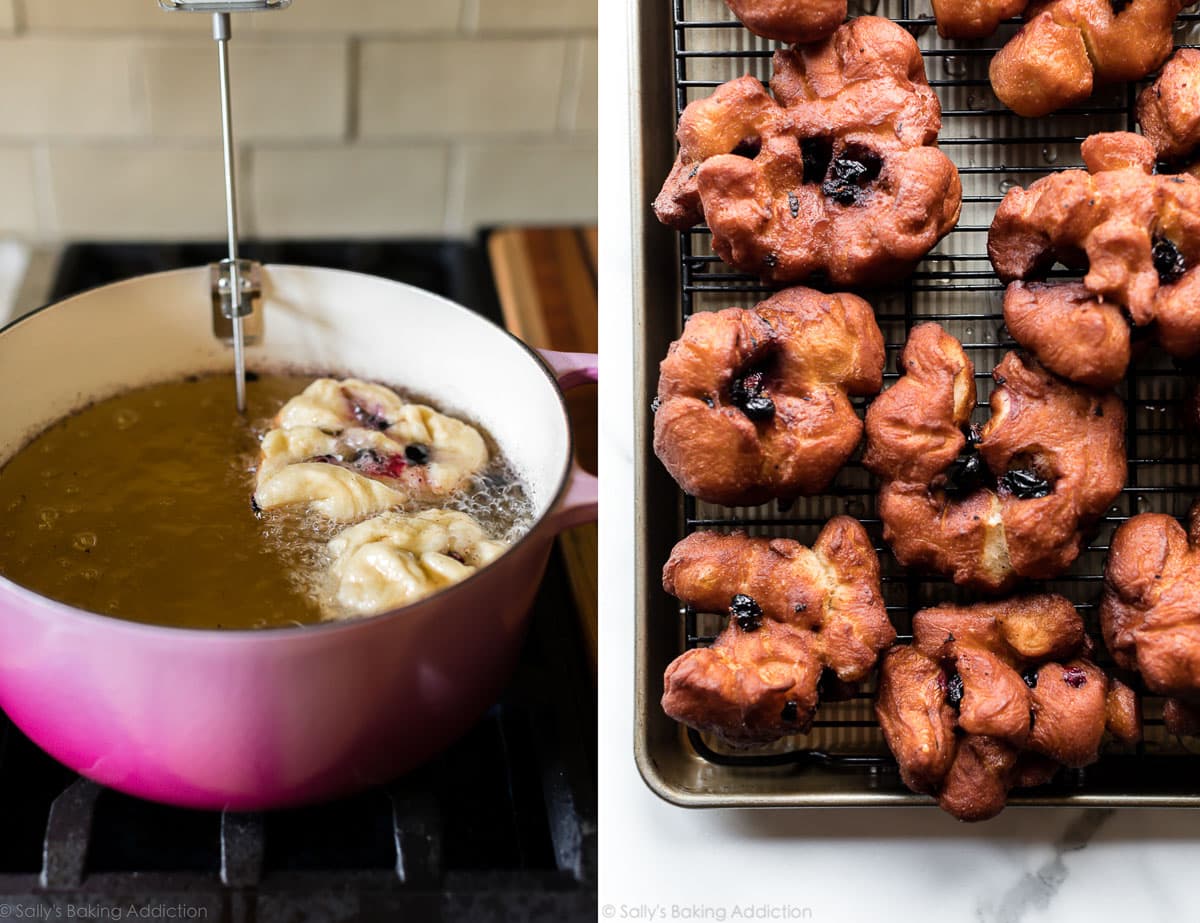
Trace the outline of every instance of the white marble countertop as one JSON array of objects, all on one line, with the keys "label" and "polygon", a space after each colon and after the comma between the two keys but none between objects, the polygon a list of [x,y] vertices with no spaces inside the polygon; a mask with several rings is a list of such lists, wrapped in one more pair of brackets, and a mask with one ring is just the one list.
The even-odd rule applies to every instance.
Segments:
[{"label": "white marble countertop", "polygon": [[627,60],[615,50],[627,48],[628,9],[611,9],[601,18],[602,80],[600,87],[601,362],[604,380],[600,411],[601,518],[600,531],[600,899],[602,920],[780,920],[849,921],[917,920],[1049,923],[1107,920],[1187,920],[1200,915],[1200,899],[1192,895],[1191,866],[1200,860],[1200,811],[1138,810],[1009,809],[991,822],[963,825],[933,808],[836,810],[690,811],[660,801],[642,782],[633,760],[633,484],[632,301],[630,227]]}]

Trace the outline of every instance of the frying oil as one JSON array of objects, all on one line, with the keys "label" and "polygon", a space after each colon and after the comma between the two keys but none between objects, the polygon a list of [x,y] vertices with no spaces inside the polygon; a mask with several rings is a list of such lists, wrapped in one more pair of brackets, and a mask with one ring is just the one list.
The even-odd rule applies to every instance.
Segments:
[{"label": "frying oil", "polygon": [[[261,628],[320,621],[327,541],[344,526],[295,509],[256,513],[251,505],[259,440],[282,404],[312,382],[312,376],[262,374],[247,382],[247,415],[233,413],[233,380],[229,375],[204,376],[141,388],[95,404],[54,424],[22,449],[0,471],[0,574],[41,594],[84,609],[131,620],[186,627]],[[490,535],[511,541],[528,529],[534,517],[524,489],[493,445],[491,466],[445,505],[474,515]]]}]

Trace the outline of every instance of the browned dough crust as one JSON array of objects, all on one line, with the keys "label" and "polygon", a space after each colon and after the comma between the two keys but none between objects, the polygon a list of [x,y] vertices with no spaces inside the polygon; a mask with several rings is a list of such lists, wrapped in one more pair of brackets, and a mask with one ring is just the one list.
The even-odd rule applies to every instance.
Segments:
[{"label": "browned dough crust", "polygon": [[792,44],[809,44],[826,39],[843,23],[847,14],[847,0],[725,0],[726,4],[748,30],[760,36]]},{"label": "browned dough crust", "polygon": [[1131,357],[1131,341],[1129,325],[1119,306],[1093,296],[1081,283],[1053,284],[1017,281],[1008,285],[1004,296],[1003,311],[1005,324],[1012,337],[1050,371],[1069,380],[1100,390],[1112,389],[1123,379]]},{"label": "browned dough crust", "polygon": [[[990,420],[978,431],[976,461],[967,453],[967,427],[977,399],[973,366],[958,342],[935,323],[914,327],[901,357],[902,378],[873,402],[867,413],[864,465],[884,481],[879,500],[885,538],[900,563],[951,576],[956,583],[989,592],[1007,591],[1021,578],[1047,579],[1063,572],[1077,557],[1083,541],[1081,530],[1100,517],[1120,492],[1125,480],[1124,409],[1115,394],[1098,394],[1066,382],[1011,352],[995,368]],[[980,477],[966,478],[968,468]]]},{"label": "browned dough crust", "polygon": [[788,499],[823,491],[861,441],[862,425],[848,397],[874,395],[881,389],[885,346],[870,305],[855,295],[828,295],[801,287],[781,291],[752,309],[733,308],[691,316],[661,364],[654,432],[654,451],[682,488],[695,497],[727,505],[754,505],[772,498]]},{"label": "browned dough crust", "polygon": [[1081,619],[1070,602],[1059,595],[1040,594],[966,606],[945,605],[921,611],[913,618],[913,645],[892,647],[881,664],[876,714],[888,744],[899,764],[902,779],[911,790],[936,796],[942,808],[962,820],[984,820],[1000,812],[1011,789],[1047,783],[1061,766],[1080,768],[1096,761],[1105,729],[1126,744],[1141,739],[1140,711],[1132,690],[1105,674],[1090,658],[1090,645]]},{"label": "browned dough crust", "polygon": [[1020,15],[1028,4],[1028,0],[931,0],[939,34],[943,37],[966,39],[984,38],[994,33],[1001,21]]},{"label": "browned dough crust", "polygon": [[[989,71],[993,90],[1001,101],[1020,116],[1035,117],[1086,101],[1097,84],[1138,81],[1161,65],[1172,51],[1174,19],[1185,5],[1179,0],[1131,0],[1115,13],[1116,6],[1108,0],[1036,0],[1025,10],[1026,24],[993,58]],[[1003,4],[1009,10],[1014,4]]]},{"label": "browned dough crust", "polygon": [[653,206],[661,222],[682,231],[706,220],[716,253],[733,267],[776,282],[797,282],[822,272],[837,286],[877,285],[902,278],[958,221],[962,192],[957,169],[935,145],[941,122],[939,101],[926,80],[923,61],[914,39],[901,27],[880,17],[861,17],[846,24],[821,44],[776,52],[770,95],[759,81],[749,75],[723,84],[708,98],[691,103],[681,117],[677,134],[681,151]]},{"label": "browned dough crust", "polygon": [[838,516],[828,522],[811,549],[789,539],[752,538],[742,533],[695,532],[676,545],[663,571],[663,588],[700,612],[733,612],[728,624],[710,647],[689,650],[674,660],[665,671],[662,705],[668,716],[699,730],[713,733],[734,746],[745,746],[808,731],[819,703],[823,674],[826,670],[841,694],[868,677],[880,654],[895,638],[881,595],[878,557],[863,527],[851,517]]},{"label": "browned dough crust", "polygon": [[1180,48],[1164,67],[1155,82],[1140,94],[1137,103],[1137,118],[1145,136],[1153,146],[1158,159],[1184,171],[1194,172],[1197,149],[1200,145],[1200,49]]},{"label": "browned dough crust", "polygon": [[1195,734],[1200,723],[1200,504],[1194,504],[1188,514],[1187,531],[1174,517],[1155,513],[1138,514],[1118,528],[1112,538],[1105,574],[1105,587],[1100,609],[1100,620],[1104,641],[1118,666],[1140,673],[1147,691],[1168,697],[1163,716],[1169,733]]},{"label": "browned dough crust", "polygon": [[1200,208],[1200,181],[1189,175],[1153,175],[1155,153],[1152,144],[1143,136],[1121,132],[1091,135],[1081,147],[1087,169],[1060,172],[1035,181],[1028,189],[1012,188],[1000,204],[989,230],[988,252],[997,273],[1004,282],[1041,278],[1057,260],[1071,267],[1088,269],[1083,283],[1089,293],[1127,310],[1135,326],[1155,324],[1159,342],[1175,357],[1189,357],[1200,353]]}]

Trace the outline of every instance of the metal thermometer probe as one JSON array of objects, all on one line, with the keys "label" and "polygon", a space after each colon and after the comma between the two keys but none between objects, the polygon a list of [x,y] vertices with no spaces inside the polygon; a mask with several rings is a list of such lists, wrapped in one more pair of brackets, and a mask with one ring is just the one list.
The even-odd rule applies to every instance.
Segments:
[{"label": "metal thermometer probe", "polygon": [[242,285],[242,272],[239,264],[235,150],[234,146],[228,44],[231,37],[231,13],[284,9],[291,4],[291,0],[158,0],[160,7],[169,12],[211,13],[213,17],[213,37],[217,44],[218,54],[228,249],[228,260],[221,263],[228,265],[228,280],[218,279],[218,292],[222,283],[228,286],[228,299],[220,297],[220,313],[230,321],[233,339],[237,412],[244,413],[246,407],[245,384],[245,331],[243,319],[253,311],[252,299],[248,305]]},{"label": "metal thermometer probe", "polygon": [[245,366],[243,317],[250,312],[243,304],[239,266],[235,165],[228,51],[228,43],[231,36],[230,13],[217,11],[213,16],[213,36],[217,44],[219,65],[221,115],[224,167],[230,294],[228,315],[232,323],[235,372],[236,406],[239,413],[244,413],[246,408],[245,387]]}]

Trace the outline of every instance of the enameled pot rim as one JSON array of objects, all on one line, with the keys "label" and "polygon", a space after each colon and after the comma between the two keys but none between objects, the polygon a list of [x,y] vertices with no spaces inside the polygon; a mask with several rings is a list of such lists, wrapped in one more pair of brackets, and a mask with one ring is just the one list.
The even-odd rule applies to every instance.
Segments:
[{"label": "enameled pot rim", "polygon": [[[512,333],[485,317],[445,297],[410,284],[350,270],[276,263],[268,263],[263,267],[338,274],[382,282],[409,290],[442,303],[445,307],[469,316],[472,321],[489,325],[517,344],[535,363],[547,380],[558,401],[567,438],[564,463],[553,498],[527,531],[498,558],[461,581],[422,600],[384,613],[334,621],[253,629],[225,629],[173,626],[142,622],[101,614],[66,604],[35,592],[0,575],[0,591],[57,610],[65,616],[91,622],[99,621],[108,629],[145,635],[186,636],[191,641],[230,643],[234,639],[256,639],[278,641],[296,637],[357,631],[385,620],[403,617],[428,606],[446,604],[458,590],[486,576],[518,549],[534,538],[554,513],[565,495],[572,468],[574,447],[567,405],[554,373],[538,352]],[[102,289],[113,289],[150,279],[192,273],[204,267],[186,267],[134,277],[88,288],[61,300],[44,304],[0,327],[0,337],[38,315]]]}]

